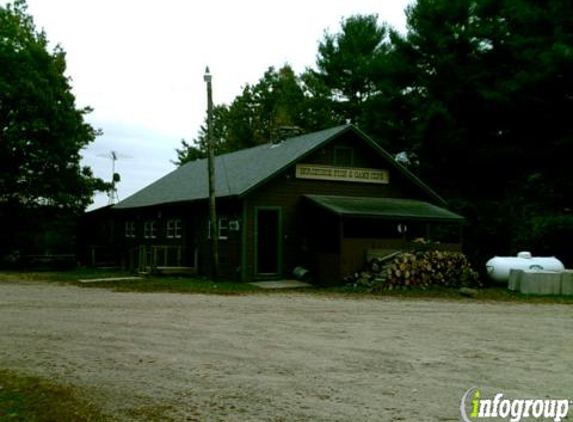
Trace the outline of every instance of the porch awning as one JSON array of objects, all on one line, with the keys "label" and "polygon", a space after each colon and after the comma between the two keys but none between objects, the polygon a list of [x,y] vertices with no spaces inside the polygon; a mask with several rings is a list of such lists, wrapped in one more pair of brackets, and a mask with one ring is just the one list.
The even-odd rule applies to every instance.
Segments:
[{"label": "porch awning", "polygon": [[344,217],[367,218],[408,221],[426,221],[450,223],[463,223],[464,219],[463,217],[444,208],[423,201],[406,199],[388,198],[358,197],[315,195],[303,195],[312,203],[334,214]]}]

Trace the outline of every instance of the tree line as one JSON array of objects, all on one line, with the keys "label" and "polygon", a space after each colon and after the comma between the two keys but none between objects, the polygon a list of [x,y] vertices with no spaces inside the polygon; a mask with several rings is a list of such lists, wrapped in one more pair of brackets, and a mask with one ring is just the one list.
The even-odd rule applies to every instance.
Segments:
[{"label": "tree line", "polygon": [[[466,217],[465,244],[469,256],[481,266],[490,255],[514,253],[527,248],[537,255],[555,254],[569,265],[573,264],[570,242],[573,238],[572,179],[569,175],[570,159],[573,155],[573,130],[569,120],[573,113],[573,3],[566,0],[418,0],[406,9],[407,29],[403,34],[379,20],[377,15],[357,15],[343,19],[338,33],[326,33],[319,43],[315,66],[297,75],[288,64],[278,69],[270,67],[255,85],[244,85],[243,92],[229,104],[215,106],[213,129],[217,153],[228,152],[267,142],[282,135],[282,128],[296,128],[308,132],[348,122],[355,124],[391,153],[405,152],[411,169],[447,200],[452,208]],[[181,164],[204,156],[206,131],[203,126],[194,142],[183,141],[175,162]]]}]

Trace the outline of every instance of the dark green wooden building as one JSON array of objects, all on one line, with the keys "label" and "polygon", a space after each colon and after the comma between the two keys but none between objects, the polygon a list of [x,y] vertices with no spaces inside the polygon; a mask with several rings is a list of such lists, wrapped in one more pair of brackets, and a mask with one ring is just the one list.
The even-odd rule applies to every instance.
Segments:
[{"label": "dark green wooden building", "polygon": [[352,125],[345,125],[216,157],[216,185],[218,233],[210,233],[208,221],[208,176],[206,159],[186,164],[110,208],[86,214],[82,239],[84,261],[95,264],[115,258],[116,263],[129,268],[183,269],[206,275],[210,274],[210,236],[219,236],[220,275],[245,281],[290,277],[295,267],[307,268],[319,283],[337,282],[360,267],[368,250],[393,250],[411,247],[413,241],[441,242],[440,248],[460,250],[462,217],[446,209],[445,201],[362,132]]}]

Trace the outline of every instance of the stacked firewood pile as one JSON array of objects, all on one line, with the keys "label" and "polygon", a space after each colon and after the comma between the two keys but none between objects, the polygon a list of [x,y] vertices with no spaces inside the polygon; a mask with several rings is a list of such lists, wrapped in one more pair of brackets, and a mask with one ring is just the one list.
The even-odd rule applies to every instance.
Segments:
[{"label": "stacked firewood pile", "polygon": [[346,278],[346,283],[358,287],[364,287],[372,291],[379,291],[417,287],[424,289],[433,286],[452,287],[456,288],[463,287],[478,287],[480,283],[478,274],[471,267],[466,257],[462,253],[433,250],[399,253],[389,259],[379,258],[374,258],[369,261],[362,270]]}]

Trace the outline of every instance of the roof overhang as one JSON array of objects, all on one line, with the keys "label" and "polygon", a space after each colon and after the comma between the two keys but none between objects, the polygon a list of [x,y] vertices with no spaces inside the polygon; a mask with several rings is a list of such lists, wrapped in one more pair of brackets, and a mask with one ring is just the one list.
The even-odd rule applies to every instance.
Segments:
[{"label": "roof overhang", "polygon": [[315,205],[331,213],[341,217],[356,218],[364,218],[386,220],[415,221],[424,221],[448,223],[463,223],[465,219],[461,216],[446,209],[423,201],[407,199],[389,198],[357,197],[317,195],[304,195],[308,200]]}]

